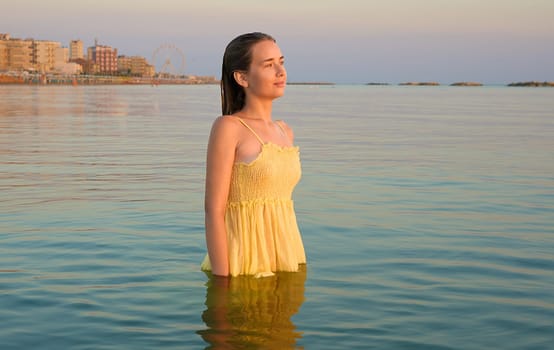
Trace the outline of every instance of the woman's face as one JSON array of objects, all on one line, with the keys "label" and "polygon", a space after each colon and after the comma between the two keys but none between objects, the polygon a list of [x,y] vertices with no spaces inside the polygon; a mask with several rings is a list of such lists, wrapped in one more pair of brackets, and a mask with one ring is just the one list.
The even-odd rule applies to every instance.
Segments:
[{"label": "woman's face", "polygon": [[264,40],[257,43],[253,46],[251,51],[252,59],[248,72],[246,72],[247,87],[245,89],[247,95],[250,94],[263,98],[273,99],[282,96],[284,93],[287,75],[284,65],[284,58],[278,45],[271,40]]}]

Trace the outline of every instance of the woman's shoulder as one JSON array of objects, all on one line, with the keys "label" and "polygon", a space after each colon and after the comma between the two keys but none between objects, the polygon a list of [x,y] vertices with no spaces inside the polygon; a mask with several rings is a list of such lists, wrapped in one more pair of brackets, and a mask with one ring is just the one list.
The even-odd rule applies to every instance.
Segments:
[{"label": "woman's shoulder", "polygon": [[236,132],[240,126],[240,122],[236,116],[230,115],[223,115],[216,118],[212,124],[212,128],[213,132],[224,133],[236,133]]},{"label": "woman's shoulder", "polygon": [[231,115],[224,115],[216,118],[213,122],[210,133],[209,143],[222,145],[227,148],[233,148],[240,141],[241,135],[241,125],[239,119]]},{"label": "woman's shoulder", "polygon": [[213,125],[220,125],[226,127],[231,127],[240,125],[240,122],[238,117],[234,115],[221,115],[214,120]]}]

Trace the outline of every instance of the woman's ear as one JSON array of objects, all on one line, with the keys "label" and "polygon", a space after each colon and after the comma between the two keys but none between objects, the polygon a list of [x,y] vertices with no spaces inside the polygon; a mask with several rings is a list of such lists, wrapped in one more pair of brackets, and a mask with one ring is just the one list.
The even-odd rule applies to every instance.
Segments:
[{"label": "woman's ear", "polygon": [[240,71],[234,71],[233,74],[235,80],[238,84],[244,88],[247,88],[248,86],[248,82],[246,76],[246,72]]}]

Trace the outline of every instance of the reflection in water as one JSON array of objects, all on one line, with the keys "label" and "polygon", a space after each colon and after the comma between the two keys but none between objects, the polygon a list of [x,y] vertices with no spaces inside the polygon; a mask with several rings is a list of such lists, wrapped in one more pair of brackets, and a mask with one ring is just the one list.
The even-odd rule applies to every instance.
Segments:
[{"label": "reflection in water", "polygon": [[209,279],[207,283],[206,308],[202,314],[202,318],[208,328],[197,332],[210,345],[206,349],[258,348],[269,349],[291,349],[296,348],[296,341],[302,336],[296,329],[290,317],[298,312],[304,300],[304,286],[306,278],[306,270],[304,265],[301,271],[292,273],[280,272],[274,276],[256,279],[250,276],[241,276],[228,278],[209,275]]},{"label": "reflection in water", "polygon": [[[61,117],[68,117],[117,116],[129,116],[131,105],[129,101],[119,96],[120,90],[117,86],[91,87],[85,87],[55,86],[51,87],[37,86],[21,86],[14,88],[0,86],[0,95],[2,99],[0,106],[0,117],[32,116],[61,118],[57,120],[36,121],[50,123],[55,121],[59,124],[47,125],[60,130],[66,121]],[[131,104],[137,108],[143,108],[143,105],[137,105],[142,101],[136,97]],[[147,107],[153,108],[149,104]],[[143,99],[149,102],[149,99]]]}]

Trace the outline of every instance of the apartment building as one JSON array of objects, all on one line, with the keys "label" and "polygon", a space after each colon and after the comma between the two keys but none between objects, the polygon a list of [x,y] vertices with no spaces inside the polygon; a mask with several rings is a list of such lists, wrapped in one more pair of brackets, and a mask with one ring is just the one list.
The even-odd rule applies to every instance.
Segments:
[{"label": "apartment building", "polygon": [[113,74],[117,73],[118,68],[117,63],[117,49],[113,48],[109,46],[100,45],[96,45],[88,48],[87,52],[87,56],[88,60],[92,63],[93,70],[91,73],[109,74]]},{"label": "apartment building", "polygon": [[[33,53],[33,57],[32,61],[35,68],[38,72],[44,73],[53,71],[56,65],[56,54],[57,50],[61,48],[61,44],[58,42],[42,40],[33,40],[32,43]],[[66,58],[62,56],[62,61]]]},{"label": "apartment building", "polygon": [[69,58],[70,60],[83,59],[84,57],[84,49],[83,42],[80,40],[72,40],[71,42],[70,40],[69,53]]},{"label": "apartment building", "polygon": [[144,57],[138,56],[118,56],[118,72],[122,74],[128,74],[134,76],[147,77],[151,77],[154,75],[155,71],[154,67],[148,63],[148,62]]},{"label": "apartment building", "polygon": [[62,45],[58,42],[42,40],[11,38],[9,34],[0,34],[0,71],[34,71],[43,73],[47,73],[53,71],[56,65],[62,63],[58,60],[65,60],[64,56],[58,53]]},{"label": "apartment building", "polygon": [[11,38],[9,34],[0,34],[0,71],[8,71],[15,70],[13,71],[34,70],[35,68],[33,62],[33,49],[32,40],[24,40]]},{"label": "apartment building", "polygon": [[9,34],[0,33],[0,72],[3,71],[7,70],[8,54],[7,45],[6,41],[9,40]]}]

